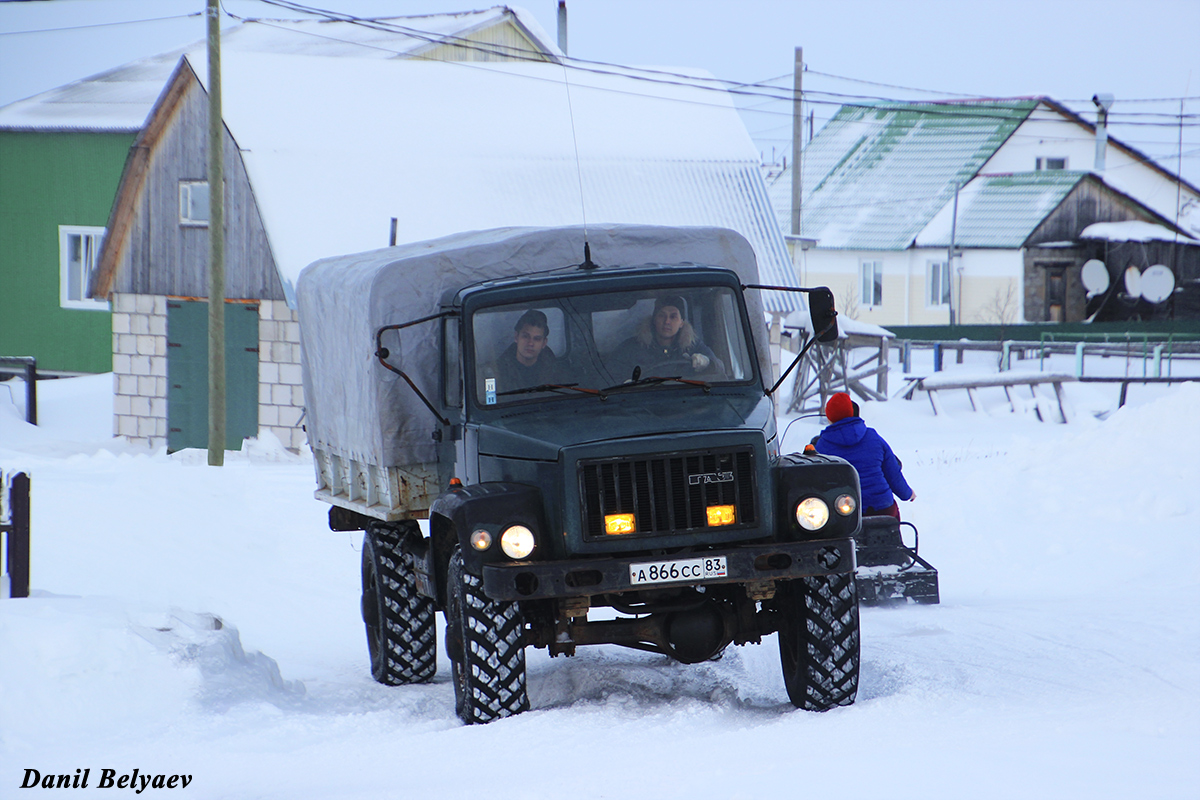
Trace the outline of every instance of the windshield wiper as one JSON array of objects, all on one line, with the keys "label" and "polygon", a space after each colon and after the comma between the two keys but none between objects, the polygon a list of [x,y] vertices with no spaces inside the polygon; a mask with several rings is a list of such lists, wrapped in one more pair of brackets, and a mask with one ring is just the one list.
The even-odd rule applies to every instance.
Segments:
[{"label": "windshield wiper", "polygon": [[641,377],[641,367],[636,367],[630,380],[601,390],[602,394],[618,390],[640,386],[658,385],[670,381],[702,387],[706,393],[711,389],[710,384],[704,381],[684,378],[680,376],[653,376]]},{"label": "windshield wiper", "polygon": [[577,383],[563,384],[550,384],[548,383],[535,386],[505,391],[497,393],[497,396],[502,396],[542,392],[552,392],[560,394],[565,393],[566,390],[593,395],[603,396],[603,392],[600,390],[579,387]]}]

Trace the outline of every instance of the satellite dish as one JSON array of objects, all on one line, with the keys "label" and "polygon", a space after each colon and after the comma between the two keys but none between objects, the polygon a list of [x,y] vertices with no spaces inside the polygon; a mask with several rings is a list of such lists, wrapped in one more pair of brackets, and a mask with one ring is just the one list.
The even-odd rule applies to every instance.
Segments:
[{"label": "satellite dish", "polygon": [[1124,283],[1126,294],[1135,298],[1141,295],[1141,272],[1137,267],[1131,265],[1126,270],[1124,274]]},{"label": "satellite dish", "polygon": [[1089,296],[1094,296],[1103,293],[1109,288],[1110,282],[1108,271],[1105,263],[1097,259],[1091,259],[1084,263],[1082,267],[1081,278]]},{"label": "satellite dish", "polygon": [[1169,297],[1175,288],[1175,277],[1169,268],[1161,264],[1157,264],[1147,268],[1141,275],[1140,285],[1141,295],[1148,301],[1152,303],[1161,303]]}]

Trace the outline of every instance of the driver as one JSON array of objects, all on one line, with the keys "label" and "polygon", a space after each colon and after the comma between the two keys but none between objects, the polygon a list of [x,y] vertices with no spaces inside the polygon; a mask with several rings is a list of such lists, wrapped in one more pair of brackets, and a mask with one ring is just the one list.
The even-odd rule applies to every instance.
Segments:
[{"label": "driver", "polygon": [[668,371],[696,374],[707,371],[722,373],[723,368],[711,349],[701,341],[685,316],[686,305],[681,297],[674,295],[657,297],[652,315],[640,325],[635,335],[621,343],[614,352],[614,360],[620,372],[627,376],[636,367],[641,367],[643,376],[658,367],[669,365]]},{"label": "driver", "polygon": [[558,378],[558,367],[556,355],[547,344],[549,329],[546,314],[536,309],[529,309],[519,318],[514,327],[513,341],[498,357],[494,366],[494,373],[501,391],[519,389],[556,382]]}]

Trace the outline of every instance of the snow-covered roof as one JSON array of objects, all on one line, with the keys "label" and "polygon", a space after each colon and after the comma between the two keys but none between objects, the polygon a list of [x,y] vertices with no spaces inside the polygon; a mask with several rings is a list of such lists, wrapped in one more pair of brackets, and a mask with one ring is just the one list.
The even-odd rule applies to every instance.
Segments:
[{"label": "snow-covered roof", "polygon": [[1190,244],[1198,243],[1196,239],[1173,231],[1161,225],[1143,221],[1132,220],[1130,221],[1095,223],[1086,227],[1080,234],[1080,238],[1122,242],[1142,242],[1154,240],[1163,241],[1183,241]]},{"label": "snow-covered roof", "polygon": [[[1036,98],[945,103],[891,103],[843,106],[803,151],[802,237],[816,239],[820,248],[899,250],[909,247],[917,235],[953,196],[955,183],[965,184],[1039,104]],[[790,167],[772,184],[773,198],[785,225],[790,205]]]},{"label": "snow-covered roof", "polygon": [[[529,12],[517,7],[498,6],[484,10],[458,13],[345,21],[256,19],[246,21],[222,33],[222,53],[252,52],[333,57],[377,58],[413,57],[448,37],[452,41],[502,21],[508,15],[531,36],[535,44],[556,58],[562,53]],[[0,108],[0,129],[67,130],[134,132],[140,130],[181,56],[186,52],[203,52],[203,41],[188,47],[141,59]]]},{"label": "snow-covered roof", "polygon": [[[969,182],[959,193],[954,235],[956,247],[999,248],[1020,248],[1036,228],[1088,173],[1059,170],[996,175],[981,175]],[[951,198],[916,237],[915,244],[920,247],[949,247],[955,201]]]},{"label": "snow-covered roof", "polygon": [[[1091,153],[1094,126],[1050,97],[987,99],[941,103],[889,103],[843,106],[805,149],[802,158],[803,180],[802,235],[824,249],[900,250],[915,244],[948,245],[954,187],[972,181],[960,195],[960,227],[963,195],[981,202],[966,232],[968,246],[1018,246],[1037,223],[1030,216],[1041,209],[1052,210],[1058,190],[1070,191],[1066,184],[1086,173],[1063,173],[1026,178],[1022,172],[981,181],[980,171],[1014,173],[1014,155],[1034,161],[1027,142],[1046,136],[1045,123],[1067,123],[1068,131],[1058,131],[1076,145],[1082,140]],[[1109,136],[1109,148],[1132,163],[1107,170],[1098,180],[1167,220],[1177,218],[1181,228],[1200,234],[1200,212],[1192,197],[1200,196],[1200,191],[1135,149]],[[767,181],[780,227],[790,232],[792,164]],[[1025,142],[1009,147],[1017,129],[1025,124],[1044,127],[1025,131]]]},{"label": "snow-covered roof", "polygon": [[[889,330],[875,324],[854,319],[839,313],[837,319],[839,338],[844,339],[850,335],[854,335],[870,337],[895,338],[895,334]],[[784,320],[785,327],[798,329],[810,333],[812,329],[812,320],[807,310],[797,310],[786,316]]]},{"label": "snow-covered roof", "polygon": [[[757,152],[727,95],[684,85],[644,81],[632,76],[571,71],[553,64],[320,58],[231,52],[222,60],[224,117],[241,151],[285,291],[291,302],[300,270],[317,259],[373,249],[387,244],[391,217],[397,219],[397,243],[416,242],[465,231],[514,226],[557,226],[605,223],[720,226],[738,231],[753,245],[764,282],[795,285],[793,270],[759,173]],[[791,310],[800,305],[791,294],[774,294],[764,300],[770,310]],[[205,81],[205,61],[188,57],[193,70]]]}]

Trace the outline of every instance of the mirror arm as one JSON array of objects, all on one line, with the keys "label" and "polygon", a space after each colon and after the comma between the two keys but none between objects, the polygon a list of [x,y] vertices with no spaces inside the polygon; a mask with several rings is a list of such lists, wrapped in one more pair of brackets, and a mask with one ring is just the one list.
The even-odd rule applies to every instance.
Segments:
[{"label": "mirror arm", "polygon": [[784,286],[753,284],[745,284],[740,288],[744,289],[752,289],[771,290],[788,292],[809,294],[819,290],[822,287],[814,288],[794,287]]},{"label": "mirror arm", "polygon": [[769,396],[773,395],[778,388],[790,373],[819,339],[824,334],[833,327],[836,321],[836,315],[834,319],[826,328],[809,338],[787,369],[781,375],[777,382],[765,393]]},{"label": "mirror arm", "polygon": [[376,331],[376,349],[374,354],[380,363],[387,369],[403,378],[418,397],[443,425],[451,426],[450,420],[443,416],[439,412],[431,402],[421,391],[406,373],[390,364],[386,360],[391,353],[383,346],[382,337],[385,331],[392,330],[398,330],[449,316],[457,315],[457,311],[444,311],[439,313],[403,323],[384,326]]}]

